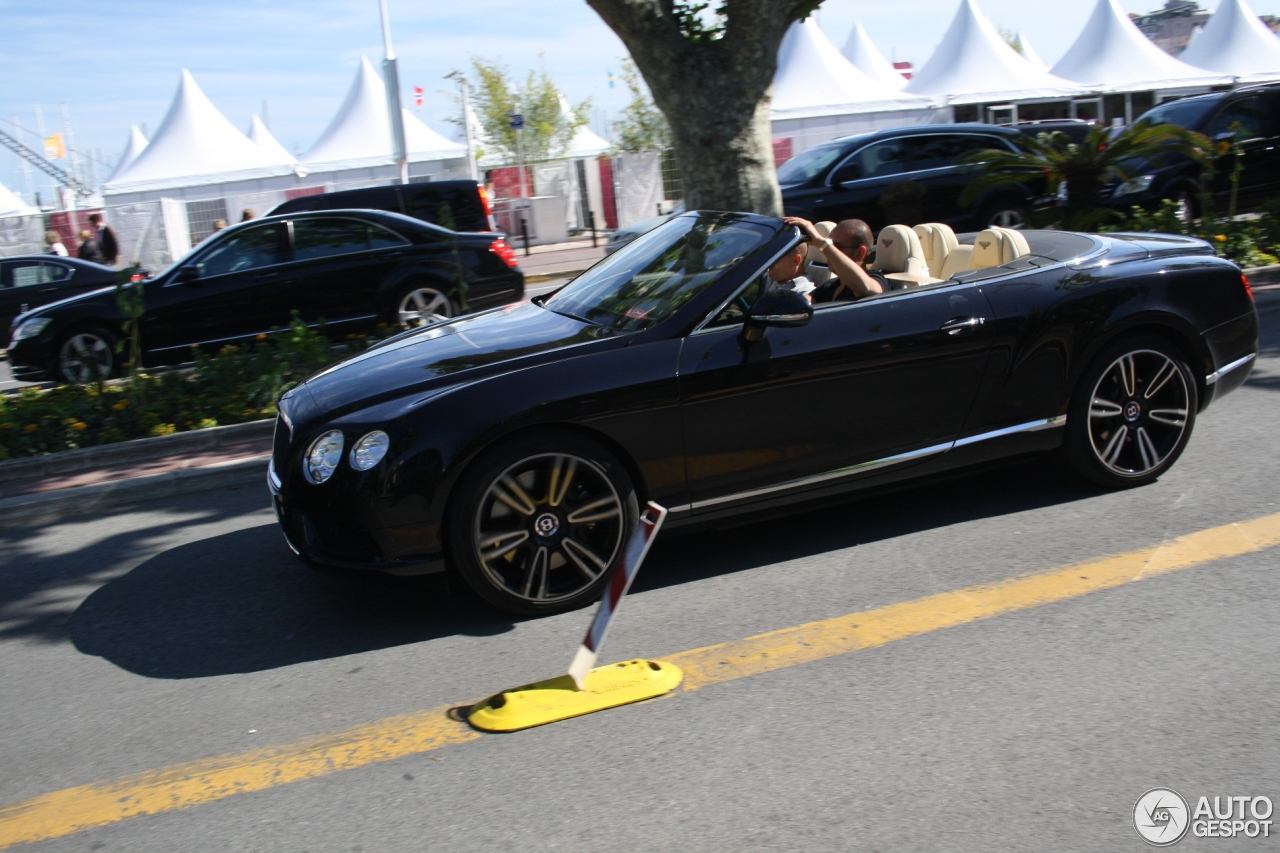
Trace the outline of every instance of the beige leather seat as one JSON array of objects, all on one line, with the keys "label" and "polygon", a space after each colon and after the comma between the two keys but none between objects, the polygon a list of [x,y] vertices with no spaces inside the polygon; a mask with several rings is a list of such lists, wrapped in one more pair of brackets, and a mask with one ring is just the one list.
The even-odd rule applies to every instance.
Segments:
[{"label": "beige leather seat", "polygon": [[940,223],[928,223],[914,226],[914,230],[919,238],[922,246],[923,252],[931,276],[945,278],[941,274],[948,255],[959,243],[954,231],[950,226]]},{"label": "beige leather seat", "polygon": [[930,275],[919,237],[910,227],[903,225],[885,226],[877,238],[875,261],[867,269],[882,271],[890,279],[893,290],[934,280]]},{"label": "beige leather seat", "polygon": [[[820,286],[835,276],[827,267],[827,259],[815,244],[811,243],[808,248],[805,263],[805,274],[816,286]],[[830,221],[814,222],[814,227],[823,237],[830,238],[831,231],[835,228],[835,223]]]},{"label": "beige leather seat", "polygon": [[969,269],[977,270],[985,269],[1009,263],[1030,253],[1029,246],[1024,235],[1012,229],[1002,228],[990,228],[976,235]]}]

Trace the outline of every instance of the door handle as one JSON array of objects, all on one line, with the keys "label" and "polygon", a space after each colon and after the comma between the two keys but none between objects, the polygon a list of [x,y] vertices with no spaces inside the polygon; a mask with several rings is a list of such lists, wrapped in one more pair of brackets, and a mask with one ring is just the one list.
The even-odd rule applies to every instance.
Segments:
[{"label": "door handle", "polygon": [[955,336],[975,329],[985,323],[985,317],[964,317],[950,320],[943,324],[939,329],[950,335]]},{"label": "door handle", "polygon": [[58,290],[57,286],[51,287],[43,288],[38,292],[45,293],[54,292]]}]

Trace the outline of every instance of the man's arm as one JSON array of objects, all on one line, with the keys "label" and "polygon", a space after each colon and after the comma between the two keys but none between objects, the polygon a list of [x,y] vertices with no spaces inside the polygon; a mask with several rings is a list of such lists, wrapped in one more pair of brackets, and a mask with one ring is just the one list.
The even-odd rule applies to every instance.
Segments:
[{"label": "man's arm", "polygon": [[799,228],[815,245],[819,246],[828,263],[828,267],[841,283],[851,290],[856,299],[870,295],[882,293],[883,289],[877,280],[868,274],[864,268],[846,255],[827,238],[822,236],[810,221],[798,217],[791,216],[783,218],[785,223]]}]

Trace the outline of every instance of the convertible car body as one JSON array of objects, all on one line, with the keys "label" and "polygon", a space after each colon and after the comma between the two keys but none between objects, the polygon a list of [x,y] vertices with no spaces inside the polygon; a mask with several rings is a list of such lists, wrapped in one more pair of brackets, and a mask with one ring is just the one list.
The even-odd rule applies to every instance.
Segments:
[{"label": "convertible car body", "polygon": [[282,398],[268,483],[287,542],[306,561],[408,574],[454,569],[489,602],[514,612],[541,613],[583,605],[599,594],[645,499],[669,506],[671,526],[761,511],[1026,453],[1060,448],[1080,474],[1116,488],[1149,482],[1169,468],[1187,443],[1197,412],[1245,381],[1257,350],[1258,321],[1247,279],[1201,241],[1164,235],[1033,232],[1004,256],[990,256],[991,231],[949,250],[973,255],[945,279],[852,301],[809,306],[799,295],[770,288],[765,271],[800,240],[796,230],[771,217],[691,211],[636,240],[554,294],[406,333],[310,378]]}]

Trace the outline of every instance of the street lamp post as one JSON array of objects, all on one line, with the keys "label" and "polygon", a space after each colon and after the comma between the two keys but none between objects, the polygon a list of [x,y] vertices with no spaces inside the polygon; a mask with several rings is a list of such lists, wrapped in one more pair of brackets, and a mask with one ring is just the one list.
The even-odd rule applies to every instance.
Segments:
[{"label": "street lamp post", "polygon": [[400,89],[398,75],[397,60],[392,46],[386,0],[379,0],[384,43],[384,60],[383,65],[391,127],[394,157],[398,166],[400,183],[408,184],[408,160],[402,109],[400,101]]},{"label": "street lamp post", "polygon": [[456,70],[445,75],[445,79],[453,79],[457,81],[461,90],[462,115],[469,173],[471,179],[478,182],[479,178],[471,122],[471,109],[469,99],[469,85],[466,76]]}]

